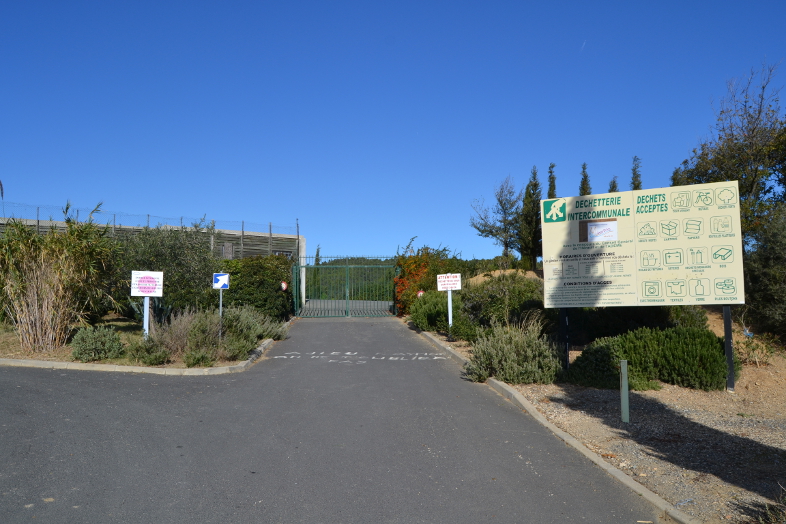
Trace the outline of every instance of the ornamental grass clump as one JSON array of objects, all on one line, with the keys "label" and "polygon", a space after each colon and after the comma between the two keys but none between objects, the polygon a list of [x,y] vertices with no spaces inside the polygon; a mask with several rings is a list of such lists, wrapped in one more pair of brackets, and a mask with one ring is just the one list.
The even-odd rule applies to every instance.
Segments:
[{"label": "ornamental grass clump", "polygon": [[86,322],[89,317],[101,313],[112,300],[107,291],[111,265],[117,251],[117,245],[108,235],[108,228],[92,223],[92,214],[98,211],[100,206],[93,210],[87,221],[77,222],[69,217],[69,205],[64,210],[66,226],[65,231],[50,230],[42,234],[33,227],[18,221],[9,221],[0,239],[0,299],[7,315],[16,328],[22,349],[27,352],[48,352],[64,346],[75,327]]},{"label": "ornamental grass clump", "polygon": [[491,377],[512,384],[537,383],[553,383],[560,368],[557,348],[543,332],[544,323],[541,315],[537,313],[529,313],[520,324],[493,324],[490,330],[480,336],[474,346],[470,362],[465,365],[466,376],[475,382],[483,382]]}]

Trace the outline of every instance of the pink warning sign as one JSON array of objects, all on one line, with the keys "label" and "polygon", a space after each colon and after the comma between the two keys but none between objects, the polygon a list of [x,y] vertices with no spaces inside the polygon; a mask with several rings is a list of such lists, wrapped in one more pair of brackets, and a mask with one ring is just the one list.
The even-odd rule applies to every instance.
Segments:
[{"label": "pink warning sign", "polygon": [[131,288],[131,296],[144,296],[161,297],[163,294],[163,272],[139,271],[132,271]]}]

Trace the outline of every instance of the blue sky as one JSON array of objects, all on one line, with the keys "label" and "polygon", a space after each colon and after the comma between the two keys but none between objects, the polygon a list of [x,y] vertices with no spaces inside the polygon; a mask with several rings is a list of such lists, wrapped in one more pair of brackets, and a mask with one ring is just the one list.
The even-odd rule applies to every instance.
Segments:
[{"label": "blue sky", "polygon": [[[415,245],[447,246],[468,258],[497,256],[502,250],[469,226],[473,200],[484,197],[490,205],[495,187],[509,175],[522,187],[536,164],[545,187],[548,163],[555,162],[560,197],[578,194],[580,166],[586,161],[594,193],[604,193],[612,176],[617,175],[621,189],[628,189],[632,156],[641,157],[644,188],[667,186],[672,171],[709,132],[714,119],[713,106],[725,93],[727,80],[786,58],[786,1],[751,2],[430,2],[426,1],[372,2],[144,2],[4,2],[0,8],[0,175],[7,202],[88,207],[102,201],[106,210],[165,216],[190,216],[294,226],[297,218],[312,255],[318,243],[326,255],[390,255],[416,235]],[[786,67],[783,63],[775,84],[786,85]]]}]

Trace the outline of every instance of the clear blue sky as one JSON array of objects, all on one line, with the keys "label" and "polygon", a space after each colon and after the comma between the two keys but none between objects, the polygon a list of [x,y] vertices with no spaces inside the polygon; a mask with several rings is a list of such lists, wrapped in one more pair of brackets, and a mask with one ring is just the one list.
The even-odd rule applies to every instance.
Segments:
[{"label": "clear blue sky", "polygon": [[[311,255],[319,243],[323,254],[388,255],[417,235],[416,245],[447,246],[468,258],[497,256],[501,249],[469,227],[473,200],[484,196],[490,204],[496,187],[509,174],[522,187],[535,164],[545,189],[548,163],[555,162],[560,197],[578,194],[580,163],[587,162],[594,193],[604,193],[615,174],[622,190],[629,187],[632,156],[642,158],[644,188],[667,186],[672,171],[709,132],[714,119],[713,106],[725,93],[727,80],[786,57],[786,1],[536,2],[323,1],[174,2],[161,1],[3,2],[0,8],[0,175],[7,202],[91,207],[101,200],[107,210],[170,216],[193,216],[293,226],[298,218]],[[786,85],[786,67],[783,63],[775,84]]]}]

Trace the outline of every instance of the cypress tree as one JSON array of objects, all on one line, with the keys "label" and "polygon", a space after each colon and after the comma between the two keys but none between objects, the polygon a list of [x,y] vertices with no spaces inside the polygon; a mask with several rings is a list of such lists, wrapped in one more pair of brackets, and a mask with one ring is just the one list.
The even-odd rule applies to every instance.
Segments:
[{"label": "cypress tree", "polygon": [[617,192],[619,191],[618,186],[617,180],[617,176],[615,175],[611,180],[609,184],[608,193],[612,193]]},{"label": "cypress tree", "polygon": [[548,189],[547,198],[552,199],[557,198],[556,181],[556,176],[554,172],[555,163],[550,163],[548,170]]},{"label": "cypress tree", "polygon": [[632,175],[631,182],[630,184],[631,190],[642,190],[641,172],[640,174],[641,163],[641,159],[637,156],[633,156]]},{"label": "cypress tree", "polygon": [[590,183],[589,176],[587,172],[587,164],[586,162],[582,164],[581,173],[581,180],[579,190],[579,196],[583,196],[592,194],[592,189]]},{"label": "cypress tree", "polygon": [[537,257],[542,256],[542,238],[540,201],[542,197],[542,192],[538,177],[537,167],[533,166],[530,179],[525,189],[523,201],[519,215],[517,235],[517,242],[522,261],[528,260],[531,269],[535,269],[537,265]]}]

